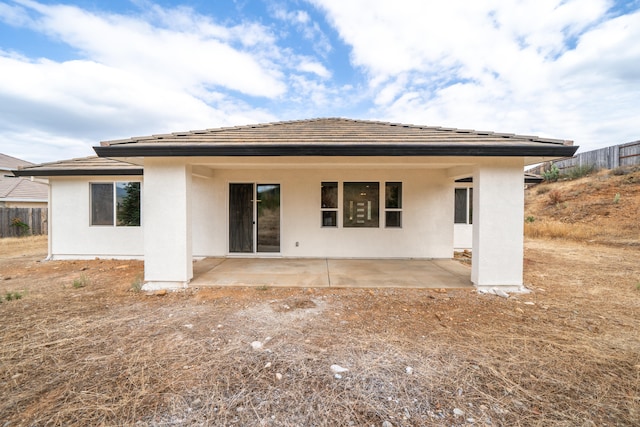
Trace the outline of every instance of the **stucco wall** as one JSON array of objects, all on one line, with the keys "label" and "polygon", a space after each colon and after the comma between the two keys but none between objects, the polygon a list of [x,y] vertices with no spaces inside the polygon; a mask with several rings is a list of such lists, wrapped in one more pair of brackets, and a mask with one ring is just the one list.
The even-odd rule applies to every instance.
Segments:
[{"label": "stucco wall", "polygon": [[216,241],[225,237],[226,233],[226,226],[224,222],[221,222],[219,210],[226,208],[225,195],[224,189],[213,180],[212,176],[200,175],[194,174],[192,182],[192,205],[193,255],[197,257],[220,253],[216,245]]},{"label": "stucco wall", "polygon": [[[281,255],[287,257],[385,257],[446,258],[452,256],[453,240],[453,182],[442,169],[369,169],[336,169],[318,170],[287,169],[283,170],[249,169],[235,170],[213,169],[209,179],[194,178],[193,202],[194,255],[219,256],[228,256],[228,191],[229,183],[281,184]],[[321,227],[320,193],[322,181],[343,182],[376,181],[381,183],[380,199],[380,211],[381,219],[379,228],[365,228]],[[383,190],[385,181],[399,181],[403,183],[403,197],[402,228],[385,228],[383,218],[384,212]],[[339,200],[339,218],[342,211],[342,196]]]},{"label": "stucco wall", "polygon": [[472,249],[473,233],[473,226],[470,224],[454,224],[454,247],[456,250],[467,249]]},{"label": "stucco wall", "polygon": [[[91,259],[96,257],[105,258],[141,258],[144,252],[142,227],[90,226],[90,182],[141,181],[140,177],[115,177],[59,177],[50,179],[50,259]],[[144,197],[144,187],[141,195]]]},{"label": "stucco wall", "polygon": [[[458,250],[465,249],[472,249],[473,237],[473,228],[472,224],[454,223],[454,249]],[[472,188],[472,183],[455,183],[455,188]]]}]

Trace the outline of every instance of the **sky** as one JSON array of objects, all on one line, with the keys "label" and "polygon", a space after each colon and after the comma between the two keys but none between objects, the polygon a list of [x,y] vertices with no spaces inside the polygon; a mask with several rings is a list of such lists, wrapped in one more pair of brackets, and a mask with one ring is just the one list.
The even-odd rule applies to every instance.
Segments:
[{"label": "sky", "polygon": [[640,139],[640,0],[621,1],[599,0],[434,0],[62,0],[58,1],[0,0],[0,152],[36,163],[88,156],[100,141],[163,133],[322,117],[339,117],[512,133],[573,140],[581,152]]}]

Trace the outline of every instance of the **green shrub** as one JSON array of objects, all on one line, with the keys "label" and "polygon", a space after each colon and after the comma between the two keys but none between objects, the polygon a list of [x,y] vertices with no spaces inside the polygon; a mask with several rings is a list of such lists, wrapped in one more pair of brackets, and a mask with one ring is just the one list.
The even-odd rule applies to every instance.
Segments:
[{"label": "green shrub", "polygon": [[12,219],[11,224],[14,226],[19,228],[19,235],[22,236],[28,235],[29,233],[30,228],[28,224],[24,223],[21,218],[17,217],[16,217]]},{"label": "green shrub", "polygon": [[[23,293],[17,292],[18,291],[14,292],[7,291],[5,295],[6,302],[7,301],[18,300],[22,298],[23,297]],[[2,298],[0,296],[0,302],[2,302]]]},{"label": "green shrub", "polygon": [[557,166],[554,163],[548,171],[544,171],[542,174],[543,179],[548,182],[555,182],[559,179],[560,175],[560,172]]},{"label": "green shrub", "polygon": [[535,220],[536,219],[532,216],[527,216],[525,219],[525,223],[533,223]]},{"label": "green shrub", "polygon": [[576,166],[570,169],[564,173],[564,176],[571,180],[577,179],[587,175],[591,173],[595,170],[595,165],[583,165],[581,166]]},{"label": "green shrub", "polygon": [[74,280],[73,283],[73,287],[77,289],[85,287],[89,285],[90,281],[85,275],[81,275],[80,278]]}]

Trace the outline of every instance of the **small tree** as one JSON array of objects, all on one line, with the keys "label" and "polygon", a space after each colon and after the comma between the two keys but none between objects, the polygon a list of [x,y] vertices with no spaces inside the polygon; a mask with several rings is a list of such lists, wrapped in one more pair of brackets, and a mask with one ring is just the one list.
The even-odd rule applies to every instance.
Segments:
[{"label": "small tree", "polygon": [[22,221],[22,219],[18,217],[16,217],[12,219],[11,224],[16,227],[18,227],[19,231],[18,232],[19,236],[24,236],[28,234],[30,229],[29,225]]},{"label": "small tree", "polygon": [[550,182],[556,182],[559,178],[560,174],[560,170],[554,163],[548,171],[543,171],[542,175],[545,181]]},{"label": "small tree", "polygon": [[128,182],[125,186],[126,195],[118,205],[117,216],[118,225],[127,226],[140,226],[140,183],[136,182]]}]

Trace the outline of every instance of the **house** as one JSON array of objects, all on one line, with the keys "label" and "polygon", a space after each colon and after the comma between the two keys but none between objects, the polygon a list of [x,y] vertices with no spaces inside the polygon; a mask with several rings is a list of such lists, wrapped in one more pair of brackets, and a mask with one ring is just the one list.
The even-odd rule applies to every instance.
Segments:
[{"label": "house", "polygon": [[578,149],[568,141],[519,135],[335,118],[324,118],[173,133],[102,142],[95,150],[97,157],[27,167],[14,172],[19,176],[47,176],[51,182],[50,237],[49,257],[53,259],[108,257],[145,259],[145,289],[186,287],[193,276],[194,257],[389,258],[452,258],[454,246],[454,217],[457,179],[472,177],[474,197],[467,197],[467,207],[473,210],[471,280],[478,288],[501,286],[507,290],[521,289],[523,268],[523,167],[572,154]]},{"label": "house", "polygon": [[[454,249],[459,250],[472,249],[473,235],[473,181],[472,177],[456,179],[454,193],[455,197],[454,206]],[[531,173],[524,172],[524,188],[540,183],[544,180],[541,176]]]},{"label": "house", "polygon": [[36,180],[25,177],[16,177],[10,172],[16,168],[32,166],[32,163],[4,154],[0,153],[0,207],[15,208],[47,208],[48,196],[48,185],[45,180]]}]

